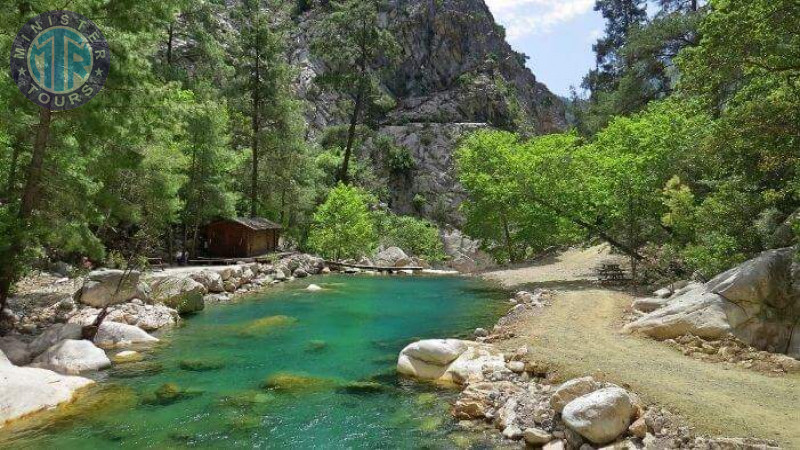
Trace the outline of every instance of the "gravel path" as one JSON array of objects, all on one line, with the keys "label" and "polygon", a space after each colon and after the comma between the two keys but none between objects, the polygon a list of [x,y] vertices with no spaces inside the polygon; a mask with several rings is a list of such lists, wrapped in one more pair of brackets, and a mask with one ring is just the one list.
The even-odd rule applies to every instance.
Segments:
[{"label": "gravel path", "polygon": [[579,267],[593,267],[603,255],[601,251],[582,263],[577,260],[577,251],[565,258],[558,256],[552,264],[490,273],[486,276],[509,287],[562,284],[551,305],[538,314],[529,316],[514,325],[518,337],[500,344],[514,350],[526,344],[532,348],[534,357],[553,366],[565,377],[582,376],[600,371],[611,381],[628,386],[649,402],[655,402],[682,416],[701,433],[738,437],[756,437],[776,440],[789,449],[800,449],[800,375],[772,376],[692,359],[659,342],[620,333],[621,317],[633,299],[629,295],[595,287],[585,281],[580,285]]}]

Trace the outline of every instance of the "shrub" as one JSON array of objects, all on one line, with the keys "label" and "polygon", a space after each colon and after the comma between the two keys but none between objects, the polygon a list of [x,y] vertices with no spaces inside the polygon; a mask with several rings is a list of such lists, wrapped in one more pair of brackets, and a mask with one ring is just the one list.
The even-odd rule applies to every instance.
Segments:
[{"label": "shrub", "polygon": [[445,256],[443,244],[440,237],[438,228],[431,222],[410,216],[399,216],[389,213],[379,212],[374,214],[381,239],[381,244],[385,246],[397,246],[411,255],[423,258],[432,262],[443,260]]},{"label": "shrub", "polygon": [[377,245],[377,237],[374,220],[369,210],[369,205],[374,201],[373,197],[360,188],[348,186],[341,183],[331,190],[325,202],[319,206],[313,217],[313,223],[309,238],[309,246],[323,257],[336,259],[347,258],[357,258],[371,253]]}]

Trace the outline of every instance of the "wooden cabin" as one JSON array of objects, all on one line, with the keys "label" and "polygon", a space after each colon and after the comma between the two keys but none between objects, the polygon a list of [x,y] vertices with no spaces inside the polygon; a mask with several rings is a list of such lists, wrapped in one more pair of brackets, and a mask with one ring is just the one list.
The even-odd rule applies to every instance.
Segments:
[{"label": "wooden cabin", "polygon": [[207,251],[211,256],[230,258],[234,257],[247,258],[264,255],[277,249],[282,226],[263,218],[236,218],[217,221],[206,226]]}]

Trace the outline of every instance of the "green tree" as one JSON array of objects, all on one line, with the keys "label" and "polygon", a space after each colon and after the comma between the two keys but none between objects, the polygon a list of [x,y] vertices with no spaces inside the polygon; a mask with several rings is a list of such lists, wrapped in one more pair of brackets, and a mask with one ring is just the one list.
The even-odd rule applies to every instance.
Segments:
[{"label": "green tree", "polygon": [[318,79],[321,85],[329,87],[347,96],[350,101],[349,124],[342,163],[336,180],[349,183],[349,167],[354,147],[357,128],[362,121],[362,116],[364,112],[379,105],[386,95],[380,90],[380,74],[387,69],[398,51],[398,46],[393,34],[380,26],[378,16],[380,0],[346,0],[330,2],[331,10],[320,22],[321,26],[312,44],[313,52],[326,63],[327,69]]},{"label": "green tree", "polygon": [[340,184],[330,191],[326,200],[315,212],[309,239],[309,246],[321,255],[327,258],[339,259],[344,258],[356,258],[371,254],[378,242],[374,219],[368,207],[375,200],[367,193],[359,188]]}]

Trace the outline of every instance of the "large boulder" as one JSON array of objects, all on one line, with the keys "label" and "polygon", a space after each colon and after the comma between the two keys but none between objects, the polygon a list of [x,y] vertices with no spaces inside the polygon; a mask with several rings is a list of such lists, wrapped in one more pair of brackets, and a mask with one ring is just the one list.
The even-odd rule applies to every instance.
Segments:
[{"label": "large boulder", "polygon": [[82,335],[82,326],[78,324],[70,323],[66,324],[56,324],[46,329],[42,334],[38,336],[28,345],[28,349],[32,357],[36,357],[58,343],[65,340],[74,340],[81,339]]},{"label": "large boulder", "polygon": [[601,383],[597,382],[591,377],[584,377],[567,381],[559,386],[550,398],[550,406],[557,412],[562,412],[565,406],[577,398],[593,392],[603,387]]},{"label": "large boulder", "polygon": [[100,370],[109,367],[111,363],[104,351],[95,346],[92,342],[84,340],[76,340],[69,339],[60,342],[47,350],[35,359],[32,366],[51,370],[64,374],[75,375],[83,372]]},{"label": "large boulder", "polygon": [[389,247],[380,251],[379,251],[373,260],[376,266],[385,267],[397,267],[397,263],[406,263],[407,266],[410,260],[407,254],[401,249],[397,247]]},{"label": "large boulder", "polygon": [[74,397],[75,391],[94,383],[91,379],[72,376],[64,376],[49,370],[34,368],[18,367],[3,362],[4,357],[0,357],[0,427],[9,422],[29,415],[39,411],[53,408],[62,403],[71,401]]},{"label": "large boulder", "polygon": [[[110,307],[104,321],[124,323],[136,326],[146,331],[154,331],[169,326],[176,325],[180,320],[178,312],[174,309],[162,304],[149,305],[136,299],[131,302]],[[84,326],[93,324],[101,310],[93,308],[85,308],[70,318],[68,322],[79,324]]]},{"label": "large boulder", "polygon": [[203,271],[191,274],[191,278],[201,284],[211,293],[221,293],[225,291],[222,277],[220,273],[209,270],[203,270]]},{"label": "large boulder", "polygon": [[0,354],[4,353],[6,358],[15,365],[20,366],[26,365],[31,362],[33,356],[28,348],[28,344],[12,336],[7,336],[5,337],[0,337]]},{"label": "large boulder", "polygon": [[688,334],[710,339],[716,339],[732,333],[745,342],[760,349],[775,352],[784,352],[788,347],[790,355],[800,357],[800,346],[792,335],[800,318],[800,269],[793,262],[796,251],[790,248],[767,251],[755,258],[719,275],[704,285],[691,284],[675,293],[669,300],[667,305],[643,316],[625,327],[627,331],[640,332],[659,339],[666,339]]},{"label": "large boulder", "polygon": [[636,411],[633,400],[625,390],[617,387],[611,387],[598,390],[573,400],[564,407],[562,417],[566,425],[594,444],[603,445],[612,442],[626,432]]},{"label": "large boulder", "polygon": [[129,271],[105,269],[90,272],[79,294],[81,303],[98,308],[108,305],[123,303],[131,300],[135,298],[146,299],[148,295],[146,287],[139,282],[140,274],[138,271]]},{"label": "large boulder", "polygon": [[181,314],[190,314],[204,309],[204,303],[203,298],[207,291],[206,287],[194,280],[188,277],[161,277],[153,280],[151,285],[153,301],[162,303],[171,308],[175,309]]},{"label": "large boulder", "polygon": [[452,339],[419,341],[409,345],[400,352],[396,370],[401,374],[423,380],[432,380],[449,383],[466,384],[483,381],[486,374],[498,372],[511,373],[506,366],[504,356],[490,345]]},{"label": "large boulder", "polygon": [[421,379],[436,380],[443,376],[450,363],[457,359],[467,348],[466,342],[455,339],[435,339],[418,341],[408,345],[402,350],[398,359],[397,368],[399,373]]},{"label": "large boulder", "polygon": [[158,339],[148,334],[138,327],[121,323],[104,321],[99,328],[94,340],[97,345],[103,348],[125,347],[134,344],[144,344],[158,342]]}]

